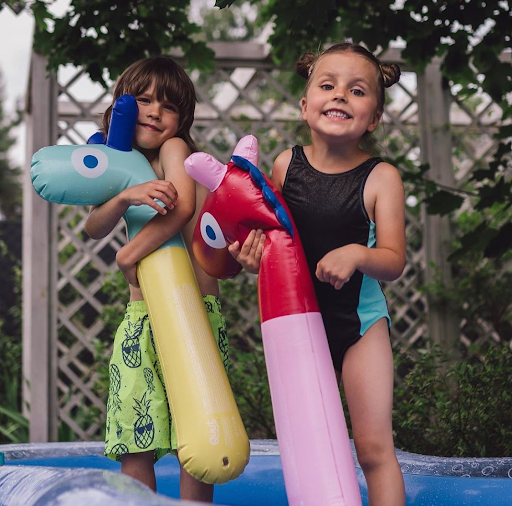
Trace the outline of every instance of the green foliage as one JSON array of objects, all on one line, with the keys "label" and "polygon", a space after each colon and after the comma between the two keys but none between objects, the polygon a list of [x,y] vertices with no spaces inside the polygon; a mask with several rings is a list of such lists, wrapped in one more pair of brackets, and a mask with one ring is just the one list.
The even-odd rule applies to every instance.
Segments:
[{"label": "green foliage", "polygon": [[101,318],[104,324],[106,332],[112,339],[125,314],[126,306],[129,300],[129,287],[123,275],[120,271],[116,271],[108,276],[103,285],[102,292],[108,298],[102,308]]},{"label": "green foliage", "polygon": [[68,11],[60,18],[53,15],[46,8],[55,1],[36,0],[31,6],[35,19],[34,50],[49,58],[49,67],[56,70],[59,65],[71,64],[83,67],[93,80],[99,82],[107,87],[104,69],[108,71],[109,78],[113,80],[134,61],[149,56],[168,53],[172,48],[180,48],[185,54],[190,68],[209,69],[213,64],[213,51],[206,47],[205,43],[196,39],[201,30],[199,26],[189,21],[187,10],[191,0],[175,0],[171,5],[165,0],[155,0],[143,2],[136,0],[128,0],[121,2],[114,0],[72,0]]},{"label": "green foliage", "polygon": [[0,214],[9,220],[21,217],[21,205],[22,199],[21,184],[20,180],[21,176],[21,172],[19,167],[13,166],[8,157],[9,150],[15,145],[16,141],[12,134],[11,130],[19,124],[21,120],[21,113],[18,112],[17,116],[14,120],[10,120],[5,117],[3,106],[3,82],[2,75],[0,72],[0,172]]},{"label": "green foliage", "polygon": [[[485,226],[486,218],[479,213],[465,212],[458,217],[457,224],[464,236],[454,244],[455,251],[464,251],[464,254],[452,254],[452,281],[449,283],[439,274],[433,283],[425,288],[436,301],[450,309],[464,325],[463,331],[466,337],[475,341],[484,336],[492,333],[504,342],[512,342],[512,273],[507,266],[512,259],[512,251],[510,250],[495,258],[485,258],[482,248],[473,248],[473,246],[486,238],[488,231]],[[489,215],[501,215],[504,205],[494,205]],[[473,236],[473,244],[465,245],[465,238],[469,235]]]},{"label": "green foliage", "polygon": [[[499,54],[510,46],[510,11],[508,3],[495,0],[488,2],[461,2],[457,0],[450,0],[440,3],[435,0],[405,0],[402,4],[389,0],[381,0],[370,2],[338,0],[303,0],[299,2],[289,3],[276,0],[269,0],[262,12],[263,23],[273,20],[275,27],[274,32],[269,41],[278,60],[290,64],[303,52],[321,48],[323,44],[346,38],[364,42],[372,52],[389,47],[390,42],[400,38],[407,42],[402,56],[419,72],[436,56],[445,58],[444,69],[448,77],[457,83],[471,83],[474,89],[477,82],[476,75],[481,74],[486,77],[482,87],[499,103],[510,88],[509,66],[500,61]],[[479,38],[475,37],[476,33],[486,34]],[[220,8],[227,2],[217,2]]]},{"label": "green foliage", "polygon": [[2,10],[4,6],[6,6],[10,8],[15,14],[19,14],[20,12],[26,8],[26,6],[27,2],[23,0],[4,0],[0,1],[0,11]]},{"label": "green foliage", "polygon": [[[204,4],[200,10],[202,31],[202,35],[206,41],[246,41],[253,40],[259,34],[259,29],[256,22],[257,14],[257,6],[251,5],[247,2],[235,5],[228,9],[212,9],[210,5]],[[260,3],[255,0],[254,4]]]},{"label": "green foliage", "polygon": [[[11,258],[14,282],[12,306],[9,310],[12,322],[11,332],[5,332],[4,320],[0,319],[0,348],[2,355],[2,372],[0,378],[0,443],[20,443],[28,441],[28,422],[21,414],[22,349],[21,334],[21,316],[20,311],[21,303],[21,276],[20,261]],[[4,242],[0,240],[0,255],[4,258],[10,256]]]},{"label": "green foliage", "polygon": [[266,369],[257,314],[258,308],[256,284],[254,277],[242,271],[236,278],[221,282],[221,297],[230,345],[230,355],[229,378],[242,419],[250,438],[276,438]]},{"label": "green foliage", "polygon": [[103,307],[100,317],[103,321],[107,340],[96,339],[93,344],[95,349],[94,355],[95,359],[97,379],[93,389],[96,394],[106,402],[109,389],[109,363],[111,355],[113,340],[116,331],[124,316],[127,304],[129,300],[129,291],[127,283],[120,270],[108,276],[102,288],[102,292],[107,298]]},{"label": "green foliage", "polygon": [[[87,431],[93,423],[97,423],[101,419],[102,413],[100,409],[88,401],[86,401],[86,404],[76,405],[69,411],[69,418],[79,427],[84,431]],[[68,425],[64,420],[61,420],[58,429],[57,439],[61,442],[68,442],[81,441],[73,426]],[[72,396],[76,394],[76,388],[71,385],[68,389],[66,397],[62,400],[63,404],[68,404],[70,401]],[[101,430],[103,430],[103,424],[101,424]]]},{"label": "green foliage", "polygon": [[3,374],[2,382],[5,386],[1,395],[0,410],[0,444],[18,444],[28,442],[28,428],[29,424],[27,419],[21,414],[20,403],[20,396],[21,386],[19,382],[19,376],[10,376],[6,373]]},{"label": "green foliage", "polygon": [[[120,270],[110,274],[105,281],[101,290],[106,299],[99,316],[104,324],[104,330],[102,334],[106,339],[95,338],[93,342],[96,379],[93,388],[93,392],[106,403],[109,389],[109,363],[111,355],[114,335],[124,316],[129,297],[129,289],[126,281]],[[84,429],[88,428],[92,422],[103,418],[103,412],[96,406],[92,404],[88,406],[75,406],[73,418],[76,423]],[[59,426],[58,435],[60,441],[73,441],[78,438],[72,427],[63,422]],[[101,434],[96,435],[103,438],[104,425],[102,423]]]},{"label": "green foliage", "polygon": [[224,7],[229,7],[237,0],[216,0],[215,6],[220,8],[221,9],[226,8]]},{"label": "green foliage", "polygon": [[[22,355],[21,332],[21,273],[20,262],[9,248],[5,241],[0,239],[0,262],[3,268],[0,278],[3,283],[3,288],[8,291],[1,297],[0,306],[2,313],[0,317],[0,347],[2,359],[2,373],[0,377],[0,442],[25,442],[28,438],[28,425],[26,420],[19,414],[21,410],[21,372]],[[3,88],[2,77],[0,73],[0,214],[7,218],[19,218],[21,214],[21,198],[20,169],[11,165],[8,156],[8,152],[16,142],[11,134],[11,129],[19,123],[20,117],[13,121],[7,121],[4,116],[3,105]],[[16,226],[15,222],[3,222],[2,232],[9,234],[9,226]],[[22,225],[18,221],[17,226]]]},{"label": "green foliage", "polygon": [[249,351],[244,351],[237,347],[237,343],[232,340],[230,344],[230,361],[229,378],[238,407],[247,432],[251,439],[272,439],[276,438],[266,367],[262,345],[253,345]]},{"label": "green foliage", "polygon": [[510,388],[512,381],[512,353],[508,344],[500,344],[489,348],[482,362],[467,360],[454,364],[445,370],[445,358],[439,348],[434,347],[424,351],[419,359],[413,360],[405,355],[397,355],[398,368],[411,368],[402,384],[395,388],[395,410],[394,415],[395,445],[403,450],[428,455],[468,457],[500,457],[512,454],[512,426],[509,421],[512,410],[512,394]]}]

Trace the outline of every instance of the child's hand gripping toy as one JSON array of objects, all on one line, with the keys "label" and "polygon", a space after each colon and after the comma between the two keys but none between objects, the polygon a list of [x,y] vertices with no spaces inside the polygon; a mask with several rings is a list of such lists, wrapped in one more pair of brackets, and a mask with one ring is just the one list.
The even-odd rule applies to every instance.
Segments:
[{"label": "child's hand gripping toy", "polygon": [[[210,325],[206,311],[181,234],[177,234],[138,263],[137,275],[148,310],[156,347],[161,364],[178,443],[178,452],[181,463],[188,473],[206,483],[223,483],[240,476],[249,460],[249,441],[235,402]],[[125,95],[116,100],[106,145],[99,144],[82,146],[55,146],[43,148],[33,156],[31,174],[33,185],[37,193],[48,202],[76,205],[101,205],[128,187],[146,182],[156,178],[151,166],[143,155],[131,147],[138,111],[134,97]],[[131,206],[124,215],[130,241],[157,212],[148,206]]]},{"label": "child's hand gripping toy", "polygon": [[242,245],[251,229],[261,228],[267,237],[259,270],[258,287],[263,343],[287,494],[290,505],[319,506],[361,506],[360,493],[349,439],[324,327],[301,242],[284,200],[271,183],[255,166],[258,162],[258,145],[255,137],[247,136],[240,140],[227,167],[205,153],[193,153],[184,164],[189,175],[210,189],[195,230],[193,248],[196,257],[206,272],[221,278],[234,275],[238,270],[225,245],[238,240]]}]

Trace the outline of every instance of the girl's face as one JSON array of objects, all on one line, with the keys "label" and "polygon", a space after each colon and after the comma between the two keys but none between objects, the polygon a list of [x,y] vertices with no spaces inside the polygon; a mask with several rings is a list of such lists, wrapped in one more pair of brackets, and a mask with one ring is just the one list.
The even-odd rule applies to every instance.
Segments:
[{"label": "girl's face", "polygon": [[135,97],[137,101],[139,111],[134,138],[134,145],[143,152],[150,152],[159,150],[163,143],[167,140],[175,136],[179,128],[179,115],[178,108],[172,103],[166,100],[162,102],[158,101],[154,88],[154,84],[151,84],[148,89]]},{"label": "girl's face", "polygon": [[355,53],[346,52],[329,54],[320,58],[314,68],[309,83],[306,95],[301,101],[303,118],[311,128],[313,138],[317,135],[327,140],[339,141],[341,138],[358,143],[367,131],[373,132],[379,123],[380,116],[377,112],[378,83],[376,67],[369,60]]}]

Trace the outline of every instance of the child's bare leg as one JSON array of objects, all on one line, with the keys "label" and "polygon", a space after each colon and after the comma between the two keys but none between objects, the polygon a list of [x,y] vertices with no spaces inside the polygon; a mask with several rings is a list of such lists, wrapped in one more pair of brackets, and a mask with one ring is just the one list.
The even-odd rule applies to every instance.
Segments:
[{"label": "child's bare leg", "polygon": [[152,489],[154,491],[156,491],[156,481],[154,469],[154,451],[149,451],[147,452],[125,454],[122,458],[121,472],[141,482]]},{"label": "child's bare leg", "polygon": [[180,464],[180,498],[184,500],[213,503],[214,485],[204,483],[196,479],[186,472]]},{"label": "child's bare leg", "polygon": [[349,348],[344,359],[342,371],[343,384],[351,418],[354,440],[358,458],[367,482],[370,506],[400,506],[405,504],[405,493],[402,473],[395,455],[392,432],[392,408],[394,373],[393,360],[386,320],[381,319],[370,328],[359,342]]}]

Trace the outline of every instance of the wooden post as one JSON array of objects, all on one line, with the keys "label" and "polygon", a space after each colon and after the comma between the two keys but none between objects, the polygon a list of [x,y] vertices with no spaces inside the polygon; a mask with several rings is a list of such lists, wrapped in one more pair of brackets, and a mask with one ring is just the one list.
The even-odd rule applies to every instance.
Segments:
[{"label": "wooden post", "polygon": [[29,83],[27,93],[27,137],[26,160],[23,183],[23,340],[23,369],[24,383],[23,387],[24,413],[29,419],[29,442],[44,442],[57,439],[56,380],[55,297],[56,255],[52,250],[51,243],[56,234],[55,208],[35,194],[31,183],[30,172],[30,162],[32,154],[41,148],[55,143],[57,136],[57,85],[55,76],[47,73],[46,60],[33,52],[31,63]]},{"label": "wooden post", "polygon": [[[427,175],[434,181],[450,187],[456,187],[452,163],[452,148],[449,112],[451,100],[448,84],[441,74],[440,61],[435,61],[427,66],[424,73],[418,75],[418,104],[419,110],[422,163],[428,163],[430,167]],[[447,260],[453,238],[451,232],[450,220],[448,216],[429,215],[424,211],[424,245],[426,264],[426,283],[432,283],[437,271],[447,285],[452,280],[451,265]],[[458,355],[460,334],[458,319],[447,305],[438,303],[433,297],[429,295],[429,333],[434,342],[439,343],[451,359],[455,360]]]}]

